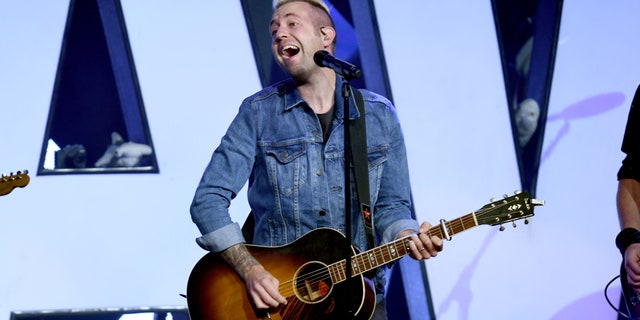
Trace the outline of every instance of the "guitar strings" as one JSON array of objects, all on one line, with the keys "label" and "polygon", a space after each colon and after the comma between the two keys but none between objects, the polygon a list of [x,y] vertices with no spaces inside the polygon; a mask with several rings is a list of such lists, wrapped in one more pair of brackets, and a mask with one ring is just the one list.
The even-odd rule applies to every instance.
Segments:
[{"label": "guitar strings", "polygon": [[[354,256],[352,261],[359,265],[365,265],[365,272],[380,265],[379,260],[386,262],[393,261],[389,253],[388,246],[392,245],[396,245],[404,239],[399,239],[386,245],[387,250],[386,254],[382,248],[385,246],[374,248],[369,254],[361,253]],[[338,270],[333,270],[339,276],[337,283],[347,279],[342,279],[342,271],[345,267],[345,260],[321,268],[301,276],[299,280],[303,282],[308,281],[313,288],[317,287],[321,281],[325,281],[334,284],[331,278],[331,267]],[[447,234],[451,235],[466,230],[467,223],[472,223],[472,226],[476,226],[475,218],[472,213],[445,223],[444,226],[447,230]],[[293,295],[295,290],[292,285],[295,279],[290,279],[282,283],[279,287],[282,292],[286,295]],[[424,233],[430,237],[434,235],[438,236],[442,238],[443,236],[440,226],[434,226]],[[493,207],[480,209],[474,214],[480,215],[504,206],[511,202],[502,202]],[[373,262],[369,261],[372,268],[367,269],[365,263],[370,254],[375,258],[375,267]],[[352,275],[358,275],[363,272],[357,272]],[[407,254],[405,253],[398,257],[398,258]]]},{"label": "guitar strings", "polygon": [[[434,235],[441,237],[444,230],[450,236],[478,225],[476,217],[485,213],[493,211],[510,203],[504,202],[490,208],[483,208],[475,212],[442,224],[443,230],[438,226],[431,227],[425,234],[430,237]],[[327,266],[324,266],[300,277],[301,282],[308,281],[313,288],[318,288],[321,281],[325,280],[333,285],[333,280],[331,280],[331,268],[339,277],[337,283],[344,281],[341,277],[340,271],[345,268],[346,259]],[[373,248],[369,254],[361,253],[352,257],[352,262],[364,265],[367,260],[365,256],[372,254],[375,259],[376,267],[382,264],[377,261],[381,258],[385,262],[389,262],[404,256],[407,252],[393,258],[389,250],[389,246],[396,246],[396,253],[398,242],[404,244],[404,249],[409,250],[408,244],[403,242],[406,239],[399,239],[384,246]],[[299,300],[291,300],[287,307],[281,310],[282,319],[289,319],[291,315],[295,317],[305,301]],[[293,279],[285,281],[279,286],[279,290],[288,298],[293,298],[295,291],[293,284]],[[370,261],[371,268],[364,267],[364,272],[374,268],[372,262]],[[359,275],[363,272],[357,272],[353,275]],[[326,297],[326,294],[321,294],[321,298]],[[470,227],[466,227],[468,223],[472,223]],[[385,254],[383,248],[387,249]]]},{"label": "guitar strings", "polygon": [[[322,281],[331,285],[345,281],[344,277],[346,276],[343,271],[345,268],[345,260],[341,261],[325,266],[303,275],[298,278],[301,283],[307,282],[312,288],[317,288]],[[386,264],[394,259],[389,252],[388,246],[396,246],[405,239],[399,239],[386,245],[375,248],[370,252],[361,253],[353,256],[352,259],[356,264],[365,266],[365,272],[383,264],[377,261],[383,260]],[[466,230],[465,225],[470,222],[476,223],[472,215],[467,215],[446,223],[448,229],[455,230]],[[293,285],[295,279],[290,279],[280,284],[279,289],[284,296],[288,297],[293,296],[296,290]],[[429,237],[435,235],[441,237],[443,236],[439,226],[434,226],[426,232]],[[337,270],[333,270],[337,276],[336,282],[333,281],[331,276],[332,268]],[[370,254],[374,256],[375,264],[367,259]],[[366,264],[367,260],[372,267],[367,269]],[[364,272],[356,272],[351,275],[359,275]],[[395,258],[397,258],[407,255],[405,253]],[[386,252],[382,249],[387,247]]]},{"label": "guitar strings", "polygon": [[[327,283],[334,284],[330,277],[331,267],[335,268],[337,264],[339,270],[335,270],[339,276],[343,276],[341,271],[345,268],[345,260],[340,261],[303,275],[298,278],[302,282],[308,282],[313,288],[317,288],[322,280]],[[458,229],[465,230],[466,223],[471,222],[475,222],[471,214],[446,223],[449,230],[454,230]],[[381,260],[387,262],[392,260],[387,247],[386,253],[383,249],[384,245],[373,249],[371,253],[374,257],[376,266],[382,265],[377,261]],[[287,297],[295,294],[295,289],[293,285],[294,279],[290,279],[281,283],[279,287],[281,292]],[[430,237],[434,235],[442,237],[442,233],[439,226],[434,226],[425,233]],[[365,264],[367,254],[362,253],[355,255],[352,259],[357,263]],[[386,245],[396,245],[403,240],[399,239]],[[338,283],[347,280],[340,277]],[[362,272],[357,272],[352,275],[358,275]],[[371,266],[375,263],[370,262]]]},{"label": "guitar strings", "polygon": [[[318,287],[323,280],[332,285],[334,284],[331,275],[332,272],[336,274],[336,284],[345,280],[346,275],[343,271],[346,267],[344,259],[329,265],[313,271],[300,277],[299,278],[301,282],[307,281],[313,288]],[[366,263],[368,255],[369,254],[363,253],[355,255],[352,259],[356,264],[364,266],[365,272],[382,264],[378,261],[388,262],[393,260],[392,256],[389,252],[388,246],[397,246],[402,239],[383,246],[375,248],[372,252],[376,263],[369,261],[370,268],[366,267]],[[291,284],[295,281],[292,278],[291,280],[285,281],[280,285],[280,290],[284,293],[283,295],[293,294],[294,288]],[[364,273],[356,271],[353,275],[358,275]],[[387,248],[386,253],[384,252],[383,248]]]}]

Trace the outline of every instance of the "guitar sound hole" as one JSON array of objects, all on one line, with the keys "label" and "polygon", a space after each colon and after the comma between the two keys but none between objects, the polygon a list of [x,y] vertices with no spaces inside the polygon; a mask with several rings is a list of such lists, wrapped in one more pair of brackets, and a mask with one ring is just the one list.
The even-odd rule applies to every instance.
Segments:
[{"label": "guitar sound hole", "polygon": [[325,264],[318,262],[308,262],[300,267],[296,272],[295,281],[295,293],[299,300],[312,304],[320,302],[326,298],[331,292],[333,288],[333,284],[327,267]]}]

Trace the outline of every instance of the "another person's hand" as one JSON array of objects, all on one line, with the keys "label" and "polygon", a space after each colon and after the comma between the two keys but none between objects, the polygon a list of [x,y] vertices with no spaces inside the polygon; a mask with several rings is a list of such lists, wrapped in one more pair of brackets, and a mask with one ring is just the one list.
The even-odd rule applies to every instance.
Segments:
[{"label": "another person's hand", "polygon": [[633,243],[626,248],[625,252],[624,261],[624,265],[627,275],[627,282],[636,292],[640,292],[640,243]]}]

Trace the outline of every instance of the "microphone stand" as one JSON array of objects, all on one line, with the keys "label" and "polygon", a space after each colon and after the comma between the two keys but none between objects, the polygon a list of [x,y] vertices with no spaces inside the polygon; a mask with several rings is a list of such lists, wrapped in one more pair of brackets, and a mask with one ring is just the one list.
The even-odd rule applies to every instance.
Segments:
[{"label": "microphone stand", "polygon": [[[349,116],[350,112],[350,98],[352,93],[352,89],[349,82],[352,79],[361,77],[361,71],[354,66],[344,61],[334,58],[328,51],[320,50],[314,54],[314,61],[318,66],[333,69],[337,76],[342,76],[343,80],[342,86],[343,108],[344,138],[344,178],[345,188],[344,192],[345,204],[345,226],[346,240],[344,249],[345,261],[345,270],[347,293],[347,298],[352,300],[355,295],[350,293],[354,291],[352,287],[352,261],[353,255],[351,219],[351,182],[350,169],[352,154],[350,131],[350,121]],[[348,303],[349,307],[345,311],[350,318],[355,319],[355,310],[352,310],[352,303]]]},{"label": "microphone stand", "polygon": [[[349,111],[351,91],[351,87],[346,76],[343,76],[342,93],[344,103],[343,101],[344,141],[344,164],[345,168],[344,177],[345,188],[344,195],[346,204],[345,207],[345,230],[346,236],[345,249],[345,268],[346,286],[349,292],[353,292],[351,279],[352,275],[352,259],[353,255],[351,229],[351,181],[350,170],[352,154],[351,156],[350,122]],[[346,313],[351,317],[355,319],[355,311],[351,309],[351,303],[349,303],[349,308]],[[354,294],[347,294],[348,299],[353,299]]]}]

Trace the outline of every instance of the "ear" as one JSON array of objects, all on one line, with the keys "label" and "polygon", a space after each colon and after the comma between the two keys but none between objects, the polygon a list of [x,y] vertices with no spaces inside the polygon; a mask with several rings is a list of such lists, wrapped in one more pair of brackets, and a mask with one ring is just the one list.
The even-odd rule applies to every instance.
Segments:
[{"label": "ear", "polygon": [[322,40],[324,44],[325,47],[330,47],[333,42],[335,38],[336,32],[334,28],[330,27],[321,27],[320,31],[322,35]]},{"label": "ear", "polygon": [[118,145],[123,143],[124,141],[120,134],[119,133],[114,131],[111,135],[112,140],[112,144],[114,145]]}]

